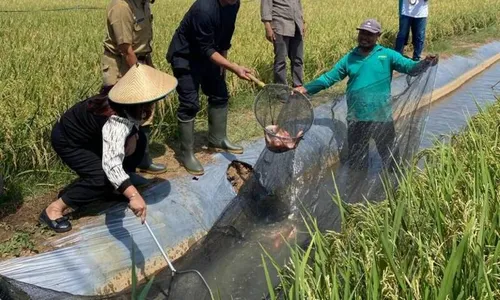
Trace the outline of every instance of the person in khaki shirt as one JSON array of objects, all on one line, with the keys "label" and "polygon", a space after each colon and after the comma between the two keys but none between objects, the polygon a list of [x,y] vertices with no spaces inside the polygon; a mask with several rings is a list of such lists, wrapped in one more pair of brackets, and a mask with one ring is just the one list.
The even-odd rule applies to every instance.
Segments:
[{"label": "person in khaki shirt", "polygon": [[[107,33],[104,43],[104,52],[102,58],[103,86],[113,86],[128,71],[130,67],[138,63],[146,64],[153,67],[151,56],[152,49],[151,44],[153,35],[152,26],[153,16],[150,9],[150,3],[155,2],[151,0],[112,0],[107,8],[107,24],[106,29]],[[144,157],[141,163],[138,167],[141,171],[154,174],[159,174],[166,171],[166,167],[161,164],[157,164],[153,163],[149,155],[149,147],[147,147]],[[141,127],[141,131],[145,134],[148,145],[153,115]],[[137,176],[132,176],[140,184],[148,183],[141,177]]]},{"label": "person in khaki shirt", "polygon": [[261,0],[261,19],[265,26],[266,38],[273,43],[275,56],[274,61],[274,82],[278,84],[287,84],[286,58],[288,57],[291,63],[292,83],[293,87],[298,87],[303,85],[303,37],[305,30],[305,25],[302,7],[300,0]]}]

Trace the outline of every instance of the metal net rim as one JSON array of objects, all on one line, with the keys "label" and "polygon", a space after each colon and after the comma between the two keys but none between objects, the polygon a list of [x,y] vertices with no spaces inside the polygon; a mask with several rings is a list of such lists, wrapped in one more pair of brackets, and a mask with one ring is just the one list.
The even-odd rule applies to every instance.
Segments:
[{"label": "metal net rim", "polygon": [[[260,126],[264,129],[267,134],[268,132],[266,126],[261,120],[258,116],[257,111],[257,104],[262,94],[266,92],[266,88],[274,87],[279,88],[283,88],[291,93],[294,90],[290,86],[281,84],[266,84],[266,86],[259,91],[255,97],[253,108],[254,115],[256,119]],[[300,94],[300,99],[305,100],[311,114],[311,120],[307,126],[303,130],[302,136],[311,128],[315,118],[314,105],[313,107],[312,102],[305,94],[299,93],[296,94]],[[281,138],[283,137],[276,136],[272,133],[273,137]],[[277,125],[276,123],[271,125]]]}]

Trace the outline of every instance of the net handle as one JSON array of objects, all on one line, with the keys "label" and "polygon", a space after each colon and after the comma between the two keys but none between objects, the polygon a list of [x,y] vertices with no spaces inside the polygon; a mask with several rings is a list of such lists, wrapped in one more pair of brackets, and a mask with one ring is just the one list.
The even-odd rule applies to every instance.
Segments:
[{"label": "net handle", "polygon": [[[172,279],[171,284],[173,281],[173,277],[177,274],[195,273],[196,274],[200,277],[204,285],[207,289],[209,293],[212,300],[215,299],[211,290],[208,284],[200,272],[196,270],[177,271],[172,264],[171,260],[170,260],[160,244],[152,230],[149,225],[147,221],[145,219],[144,224],[155,242],[162,255],[166,261],[172,272]],[[169,292],[171,287],[172,286],[169,286]],[[167,299],[169,294],[170,293],[167,293]]]},{"label": "net handle", "polygon": [[265,83],[261,81],[251,74],[249,73],[247,73],[248,78],[252,79],[250,80],[252,81],[256,84],[261,88],[263,88],[267,85]]},{"label": "net handle", "polygon": [[172,272],[176,273],[177,271],[172,264],[170,260],[164,251],[162,247],[154,234],[147,221],[145,219],[144,224],[155,242],[162,255],[166,261]]}]

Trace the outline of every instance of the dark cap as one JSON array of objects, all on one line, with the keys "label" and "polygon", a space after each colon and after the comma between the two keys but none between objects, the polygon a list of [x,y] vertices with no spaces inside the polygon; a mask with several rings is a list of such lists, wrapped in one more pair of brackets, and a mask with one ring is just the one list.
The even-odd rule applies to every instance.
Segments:
[{"label": "dark cap", "polygon": [[377,20],[373,19],[367,19],[356,29],[359,30],[364,30],[368,31],[372,33],[380,33],[382,30],[380,23]]}]

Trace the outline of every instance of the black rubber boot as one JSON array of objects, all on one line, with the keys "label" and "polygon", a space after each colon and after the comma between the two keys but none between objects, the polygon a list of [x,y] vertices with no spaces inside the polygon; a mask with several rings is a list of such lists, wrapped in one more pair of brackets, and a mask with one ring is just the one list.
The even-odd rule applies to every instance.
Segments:
[{"label": "black rubber boot", "polygon": [[155,174],[161,174],[167,171],[166,166],[162,164],[158,164],[154,163],[153,162],[149,154],[149,146],[150,134],[151,130],[150,126],[143,126],[145,127],[140,127],[140,129],[144,134],[145,135],[147,140],[146,143],[146,148],[143,159],[142,160],[138,167],[139,171],[146,173]]},{"label": "black rubber boot", "polygon": [[193,148],[194,146],[194,119],[187,121],[183,121],[179,120],[179,127],[181,148],[181,152],[179,156],[180,161],[188,172],[194,175],[199,176],[203,175],[204,171],[203,167],[196,157],[195,157]]},{"label": "black rubber boot", "polygon": [[228,110],[227,106],[223,107],[218,107],[216,108],[209,105],[208,110],[208,116],[209,134],[208,138],[209,144],[209,148],[216,151],[223,151],[232,153],[237,154],[243,154],[243,147],[234,144],[229,141],[227,137],[227,118]]}]

